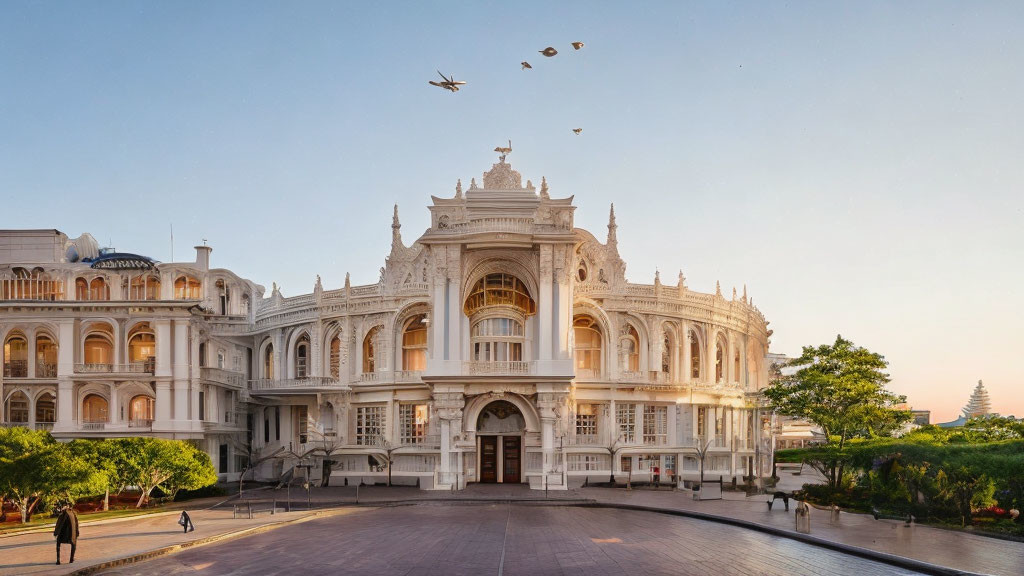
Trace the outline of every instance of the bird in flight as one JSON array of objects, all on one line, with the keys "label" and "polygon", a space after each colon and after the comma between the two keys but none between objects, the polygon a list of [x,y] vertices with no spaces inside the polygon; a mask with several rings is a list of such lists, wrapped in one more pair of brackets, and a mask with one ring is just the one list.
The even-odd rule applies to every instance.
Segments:
[{"label": "bird in flight", "polygon": [[575,128],[571,131],[577,135],[581,134],[581,133],[583,129],[581,128]]},{"label": "bird in flight", "polygon": [[448,90],[454,93],[459,91],[459,87],[467,83],[464,81],[455,81],[453,74],[450,78],[445,76],[438,71],[438,74],[442,77],[443,81],[439,82],[435,81],[428,81],[429,84]]},{"label": "bird in flight", "polygon": [[549,46],[543,50],[539,51],[539,53],[540,53],[547,57],[551,57],[555,56],[559,52],[554,48]]},{"label": "bird in flight", "polygon": [[581,42],[576,41],[578,42],[572,42],[572,45],[575,50],[580,50],[583,46],[584,48],[584,44],[585,43]]},{"label": "bird in flight", "polygon": [[523,70],[528,69],[532,69],[532,66],[526,61],[522,61],[521,64]]}]

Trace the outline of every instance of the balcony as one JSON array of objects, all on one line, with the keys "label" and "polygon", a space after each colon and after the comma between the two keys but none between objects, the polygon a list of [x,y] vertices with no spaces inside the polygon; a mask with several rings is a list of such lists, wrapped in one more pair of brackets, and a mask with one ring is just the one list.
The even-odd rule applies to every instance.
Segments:
[{"label": "balcony", "polygon": [[208,382],[223,386],[240,390],[245,387],[245,381],[244,374],[237,372],[224,369],[209,367],[201,367],[200,370],[201,379]]},{"label": "balcony", "polygon": [[421,381],[421,377],[422,371],[414,370],[399,370],[395,371],[367,372],[358,375],[359,382],[366,383],[417,383]]},{"label": "balcony", "polygon": [[307,377],[309,378],[276,380],[272,379],[259,379],[250,381],[250,394],[254,395],[267,394],[282,394],[313,393],[323,391],[341,391],[350,389],[347,385],[334,378],[324,377]]},{"label": "balcony", "polygon": [[75,364],[74,369],[75,373],[84,374],[120,374],[124,373],[131,374],[153,374],[155,370],[155,360],[147,360],[123,364],[95,363],[83,363]]},{"label": "balcony", "polygon": [[85,421],[79,421],[79,429],[85,431],[101,431],[106,428],[107,422]]},{"label": "balcony", "polygon": [[53,429],[55,422],[48,422],[36,421],[35,424],[35,430],[40,431],[44,430],[48,431]]},{"label": "balcony", "polygon": [[55,378],[57,375],[57,366],[55,363],[37,362],[36,367],[36,378]]},{"label": "balcony", "polygon": [[531,362],[523,361],[496,361],[492,362],[484,361],[473,361],[464,363],[464,373],[471,375],[530,375],[533,371]]},{"label": "balcony", "polygon": [[148,429],[152,427],[153,419],[132,419],[128,421],[128,428],[144,429]]},{"label": "balcony", "polygon": [[12,360],[3,364],[3,373],[5,378],[24,378],[28,376],[28,364],[26,360]]},{"label": "balcony", "polygon": [[575,434],[575,444],[579,445],[596,446],[601,445],[602,447],[605,443],[601,442],[600,435],[596,434]]}]

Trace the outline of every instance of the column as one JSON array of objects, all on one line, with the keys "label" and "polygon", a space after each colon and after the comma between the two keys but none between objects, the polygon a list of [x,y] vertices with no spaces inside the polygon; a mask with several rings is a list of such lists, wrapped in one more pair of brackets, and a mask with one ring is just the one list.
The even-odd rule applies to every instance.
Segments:
[{"label": "column", "polygon": [[[460,299],[459,278],[453,277],[448,279],[447,307],[448,317],[448,325],[447,329],[448,343],[448,358],[453,361],[461,362],[464,353],[462,344],[461,331],[462,309]],[[457,370],[461,371],[461,364]]]},{"label": "column", "polygon": [[717,372],[716,368],[717,364],[716,349],[717,331],[709,325],[705,333],[708,337],[706,344],[707,351],[706,355],[707,361],[707,368],[705,381],[712,383],[717,383]]},{"label": "column", "polygon": [[538,342],[539,360],[551,360],[552,354],[552,245],[543,243],[540,247],[540,270],[538,292]]},{"label": "column", "polygon": [[188,417],[189,369],[188,355],[189,351],[188,330],[188,320],[174,320],[173,349],[173,419],[176,423],[176,427],[183,426]]},{"label": "column", "polygon": [[76,348],[76,340],[74,330],[74,320],[61,320],[58,327],[58,385],[56,405],[56,417],[57,421],[53,427],[57,431],[74,429],[74,387],[71,377],[74,371],[74,352]]},{"label": "column", "polygon": [[542,430],[543,474],[551,471],[554,462],[553,457],[554,418],[549,417],[541,418]]},{"label": "column", "polygon": [[[27,344],[27,378],[36,378],[36,330],[33,329],[26,332]],[[30,423],[34,417],[30,415]],[[34,428],[34,426],[29,427]]]},{"label": "column", "polygon": [[118,386],[116,382],[110,383],[110,401],[108,407],[108,423],[113,426],[120,424],[120,402]]},{"label": "column", "polygon": [[171,383],[166,381],[157,381],[155,384],[155,421],[152,428],[164,428],[170,426],[172,401],[171,388]]},{"label": "column", "polygon": [[[554,347],[552,357],[560,360],[571,359],[572,352],[569,348],[569,333],[572,323],[571,294],[568,275],[564,269],[558,271],[557,282],[552,289],[557,296],[556,301],[554,332],[557,341],[553,343]],[[565,258],[561,257],[560,261],[564,262]]]},{"label": "column", "polygon": [[[200,413],[199,398],[199,392],[201,388],[199,376],[199,337],[197,333],[194,337],[189,338],[188,342],[191,349],[191,361],[189,367],[189,384],[191,409],[190,411],[192,421],[199,421],[204,419],[206,415]],[[193,422],[193,426],[199,426],[198,422]],[[210,406],[204,406],[204,410],[208,410]]]}]

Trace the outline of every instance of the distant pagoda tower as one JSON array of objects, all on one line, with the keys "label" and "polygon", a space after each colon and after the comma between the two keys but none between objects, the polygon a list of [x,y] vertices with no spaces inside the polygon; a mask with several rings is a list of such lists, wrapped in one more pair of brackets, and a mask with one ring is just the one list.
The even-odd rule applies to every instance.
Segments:
[{"label": "distant pagoda tower", "polygon": [[977,385],[972,394],[968,403],[962,410],[963,416],[968,419],[975,417],[985,416],[991,414],[991,402],[987,390],[985,389],[981,380],[979,380]]}]

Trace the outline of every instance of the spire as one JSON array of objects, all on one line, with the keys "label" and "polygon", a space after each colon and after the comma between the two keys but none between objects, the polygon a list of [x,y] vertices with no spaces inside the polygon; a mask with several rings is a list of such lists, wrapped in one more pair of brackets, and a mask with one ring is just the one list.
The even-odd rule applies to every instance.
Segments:
[{"label": "spire", "polygon": [[614,210],[614,205],[612,202],[610,209],[608,228],[607,244],[610,246],[617,246],[617,238],[616,231],[617,227]]},{"label": "spire", "polygon": [[685,277],[681,269],[680,269],[678,277],[677,289],[679,298],[682,299],[686,290]]},{"label": "spire", "polygon": [[462,188],[461,179],[457,179],[455,198],[460,199],[458,198],[462,198],[463,193]]},{"label": "spire", "polygon": [[660,271],[656,268],[655,276],[654,279],[654,283],[657,287],[661,285],[660,275]]},{"label": "spire", "polygon": [[734,302],[737,298],[737,290],[735,286],[732,289],[732,299]]},{"label": "spire", "polygon": [[981,380],[979,380],[977,385],[971,396],[967,405],[963,408],[962,413],[965,418],[980,417],[991,414],[991,402],[987,390],[985,389]]},{"label": "spire", "polygon": [[350,289],[351,286],[350,281],[350,273],[346,271],[344,287],[346,291]]},{"label": "spire", "polygon": [[747,288],[745,284],[743,284],[743,293],[742,300],[745,304],[748,301]]},{"label": "spire", "polygon": [[399,221],[397,202],[394,206],[393,220],[392,225],[392,249],[403,246],[400,231],[401,225]]},{"label": "spire", "polygon": [[546,177],[542,176],[542,179],[540,191],[540,196],[543,198],[550,198],[548,189],[548,185],[546,181]]},{"label": "spire", "polygon": [[716,280],[716,296],[721,297],[719,298],[723,297],[720,286],[720,282]]}]

